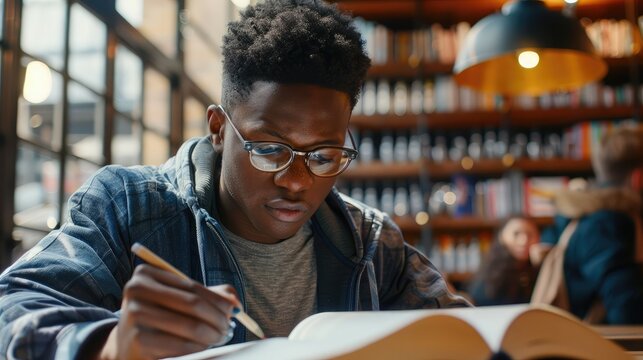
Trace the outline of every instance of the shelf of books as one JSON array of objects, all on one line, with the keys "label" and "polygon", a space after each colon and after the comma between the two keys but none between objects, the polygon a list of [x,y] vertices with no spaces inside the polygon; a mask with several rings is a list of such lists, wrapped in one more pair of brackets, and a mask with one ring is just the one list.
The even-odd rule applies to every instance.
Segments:
[{"label": "shelf of books", "polygon": [[[491,219],[474,216],[465,216],[456,218],[447,216],[439,216],[432,218],[423,217],[421,218],[407,216],[409,217],[394,217],[393,219],[403,232],[408,233],[419,233],[424,226],[429,226],[434,232],[444,232],[448,231],[459,232],[465,232],[483,230],[492,231],[498,227],[503,220],[497,219]],[[550,216],[541,216],[539,217],[529,217],[533,222],[540,226],[552,225],[554,219]],[[426,223],[418,223],[418,221],[426,221]]]},{"label": "shelf of books", "polygon": [[474,161],[469,157],[465,157],[460,161],[446,161],[438,163],[428,161],[384,163],[380,161],[375,161],[367,163],[359,163],[349,168],[343,176],[347,180],[390,179],[418,176],[422,171],[426,171],[432,179],[448,179],[454,174],[461,173],[482,176],[500,176],[508,170],[519,170],[527,173],[556,174],[562,172],[585,175],[591,173],[591,161],[587,159],[571,159],[567,158],[545,159],[515,159],[510,155],[500,159],[489,159]]},{"label": "shelf of books", "polygon": [[643,110],[643,86],[635,75],[643,72],[643,55],[638,51],[642,44],[640,24],[623,20],[627,15],[623,1],[599,0],[591,4],[579,3],[576,12],[599,54],[608,64],[608,75],[600,82],[588,84],[579,89],[528,96],[507,97],[494,94],[484,94],[458,85],[453,78],[452,70],[459,46],[474,22],[500,9],[505,0],[459,2],[435,0],[382,0],[378,1],[336,0],[340,7],[362,17],[356,25],[363,35],[372,64],[352,116],[351,127],[360,156],[338,180],[339,189],[356,199],[381,209],[392,216],[410,242],[419,245],[446,274],[469,274],[476,271],[481,257],[491,241],[493,232],[506,217],[518,214],[532,218],[540,226],[551,225],[555,210],[552,201],[553,193],[566,188],[573,177],[587,179],[593,177],[591,163],[592,150],[605,131],[618,126],[640,126],[639,117]]}]

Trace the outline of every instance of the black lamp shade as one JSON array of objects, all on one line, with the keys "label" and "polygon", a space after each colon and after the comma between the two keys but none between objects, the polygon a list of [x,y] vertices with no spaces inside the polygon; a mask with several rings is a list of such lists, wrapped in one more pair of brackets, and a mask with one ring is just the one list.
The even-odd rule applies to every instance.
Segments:
[{"label": "black lamp shade", "polygon": [[[584,29],[577,20],[560,12],[548,10],[542,0],[515,0],[504,5],[501,12],[487,16],[474,25],[468,34],[459,52],[454,66],[455,80],[461,85],[485,92],[491,92],[509,95],[528,94],[534,95],[545,92],[578,88],[584,84],[601,79],[607,73],[607,66],[601,57],[595,54],[595,50]],[[519,52],[530,50],[539,53],[540,59],[536,67],[529,69],[520,66],[517,60]]]}]

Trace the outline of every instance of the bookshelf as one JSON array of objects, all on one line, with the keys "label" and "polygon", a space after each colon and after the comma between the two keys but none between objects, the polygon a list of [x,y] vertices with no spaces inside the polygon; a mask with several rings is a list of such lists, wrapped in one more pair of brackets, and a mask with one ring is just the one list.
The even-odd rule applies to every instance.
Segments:
[{"label": "bookshelf", "polygon": [[499,176],[511,169],[519,170],[525,173],[533,173],[555,175],[565,172],[574,175],[586,175],[592,172],[590,159],[544,159],[538,160],[518,159],[509,164],[505,163],[501,160],[482,160],[473,162],[471,168],[463,167],[462,162],[446,161],[442,163],[433,163],[429,161],[385,164],[378,161],[350,167],[343,176],[344,180],[363,180],[374,179],[381,180],[388,179],[405,178],[417,176],[424,168],[432,179],[448,179],[452,174],[461,173],[487,177],[492,176]]},{"label": "bookshelf", "polygon": [[[340,8],[364,19],[363,32],[375,31],[385,52],[377,51],[369,35],[365,35],[373,60],[362,95],[362,100],[350,120],[360,148],[366,139],[372,142],[369,152],[360,151],[360,157],[340,178],[339,189],[367,203],[375,198],[378,207],[390,213],[410,243],[420,247],[439,266],[445,262],[434,260],[431,255],[444,250],[446,242],[454,253],[459,244],[477,242],[483,253],[504,216],[520,212],[528,216],[541,228],[551,224],[553,213],[532,210],[531,200],[527,195],[536,184],[565,183],[568,178],[592,176],[590,156],[592,145],[603,131],[623,121],[640,125],[640,115],[643,110],[643,93],[638,74],[643,74],[643,52],[635,51],[641,45],[639,24],[631,20],[631,12],[641,16],[643,0],[588,0],[578,2],[575,13],[594,34],[604,28],[623,26],[621,19],[627,19],[634,30],[630,44],[615,47],[605,43],[595,44],[608,65],[608,73],[600,84],[592,84],[576,91],[528,98],[478,94],[458,87],[450,78],[457,45],[442,55],[440,49],[430,52],[426,49],[428,36],[432,45],[441,41],[441,36],[459,38],[462,21],[472,25],[482,18],[500,9],[507,0],[377,0],[333,0]],[[470,178],[469,192],[476,188],[508,194],[497,199],[485,199],[484,204],[475,204],[463,213],[448,206],[432,212],[431,199],[439,186],[458,193],[457,181]],[[448,279],[458,283],[467,282],[473,269],[442,267]],[[389,202],[398,195],[400,188],[407,190],[408,203],[400,213]],[[494,151],[472,156],[470,145],[478,141],[483,153],[490,133],[495,145]],[[420,195],[429,217],[417,221],[418,205],[411,204]],[[564,1],[546,0],[547,7],[560,10]],[[401,136],[407,148],[406,156],[395,146]],[[421,89],[421,105],[414,106],[414,90]],[[411,138],[422,145],[411,156]],[[531,142],[540,145],[536,156],[528,149]],[[389,105],[364,104],[368,98],[372,102],[389,101]],[[463,140],[466,146],[460,152],[452,150]],[[383,157],[382,152],[384,147],[394,154]],[[444,146],[439,157],[432,150]],[[378,92],[381,87],[387,88],[384,97]],[[397,101],[407,104],[398,111]],[[517,153],[513,151],[514,145],[522,146]],[[397,86],[403,89],[398,99]],[[418,38],[423,45],[417,49]],[[519,198],[518,204],[510,198]]]},{"label": "bookshelf", "polygon": [[642,113],[643,107],[636,107],[632,105],[617,105],[610,107],[541,109],[535,110],[512,109],[504,112],[491,110],[481,110],[418,114],[393,115],[395,114],[353,115],[351,119],[351,125],[360,130],[397,129],[410,129],[418,125],[418,120],[423,121],[428,129],[441,129],[450,130],[465,129],[475,127],[500,127],[504,119],[509,119],[512,128],[527,128],[532,126],[537,122],[540,127],[551,126],[557,126],[561,127],[575,124],[582,121],[596,119],[616,119],[630,117],[636,112]]}]

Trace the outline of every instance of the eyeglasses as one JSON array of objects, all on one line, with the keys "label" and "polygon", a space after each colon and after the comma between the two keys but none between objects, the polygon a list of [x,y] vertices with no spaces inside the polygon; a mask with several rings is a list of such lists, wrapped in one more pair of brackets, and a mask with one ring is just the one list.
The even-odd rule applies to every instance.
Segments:
[{"label": "eyeglasses", "polygon": [[[220,107],[222,111],[237,135],[246,151],[248,151],[251,164],[258,170],[266,172],[278,172],[290,166],[294,160],[296,155],[303,156],[308,170],[313,174],[320,177],[331,177],[336,176],[343,172],[348,166],[358,155],[358,151],[354,149],[335,146],[324,146],[318,147],[310,151],[302,151],[296,150],[288,144],[278,142],[262,141],[249,141],[245,140],[224,109]],[[351,142],[354,148],[355,146],[354,140],[349,130],[348,132]]]}]

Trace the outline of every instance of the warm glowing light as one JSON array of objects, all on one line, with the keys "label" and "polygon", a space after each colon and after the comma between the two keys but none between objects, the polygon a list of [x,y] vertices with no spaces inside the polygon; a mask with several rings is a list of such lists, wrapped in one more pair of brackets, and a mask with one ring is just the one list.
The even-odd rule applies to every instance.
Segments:
[{"label": "warm glowing light", "polygon": [[400,216],[405,216],[407,213],[407,207],[406,205],[402,203],[399,203],[394,206],[394,211],[395,215]]},{"label": "warm glowing light", "polygon": [[574,4],[578,2],[578,0],[563,0],[568,4]]},{"label": "warm glowing light", "polygon": [[415,220],[418,225],[424,225],[428,223],[429,219],[429,215],[428,213],[424,211],[421,211],[417,213],[415,217]]},{"label": "warm glowing light", "polygon": [[246,7],[250,4],[250,0],[233,0],[231,1],[235,4],[234,5],[241,9],[245,8]]},{"label": "warm glowing light", "polygon": [[510,154],[505,154],[502,158],[502,162],[505,167],[511,167],[515,162],[515,158]]},{"label": "warm glowing light", "polygon": [[52,89],[52,75],[48,66],[40,61],[32,61],[27,65],[23,91],[23,97],[29,102],[35,104],[41,103],[47,99],[51,93]]},{"label": "warm glowing light", "polygon": [[455,204],[456,200],[456,195],[454,192],[450,191],[449,191],[445,193],[443,199],[444,203],[448,205],[452,205]]},{"label": "warm glowing light", "polygon": [[50,216],[47,220],[46,222],[47,226],[49,229],[53,229],[57,226],[58,222],[56,219],[56,218]]},{"label": "warm glowing light", "polygon": [[474,162],[472,158],[467,156],[464,156],[461,161],[461,165],[463,169],[468,170],[472,169]]},{"label": "warm glowing light", "polygon": [[40,127],[43,123],[43,119],[41,115],[39,114],[35,114],[30,118],[30,122],[29,123],[31,127],[35,129],[36,128]]},{"label": "warm glowing light", "polygon": [[518,56],[518,61],[520,65],[524,68],[530,69],[535,67],[538,65],[539,61],[539,54],[534,51],[522,51]]}]

